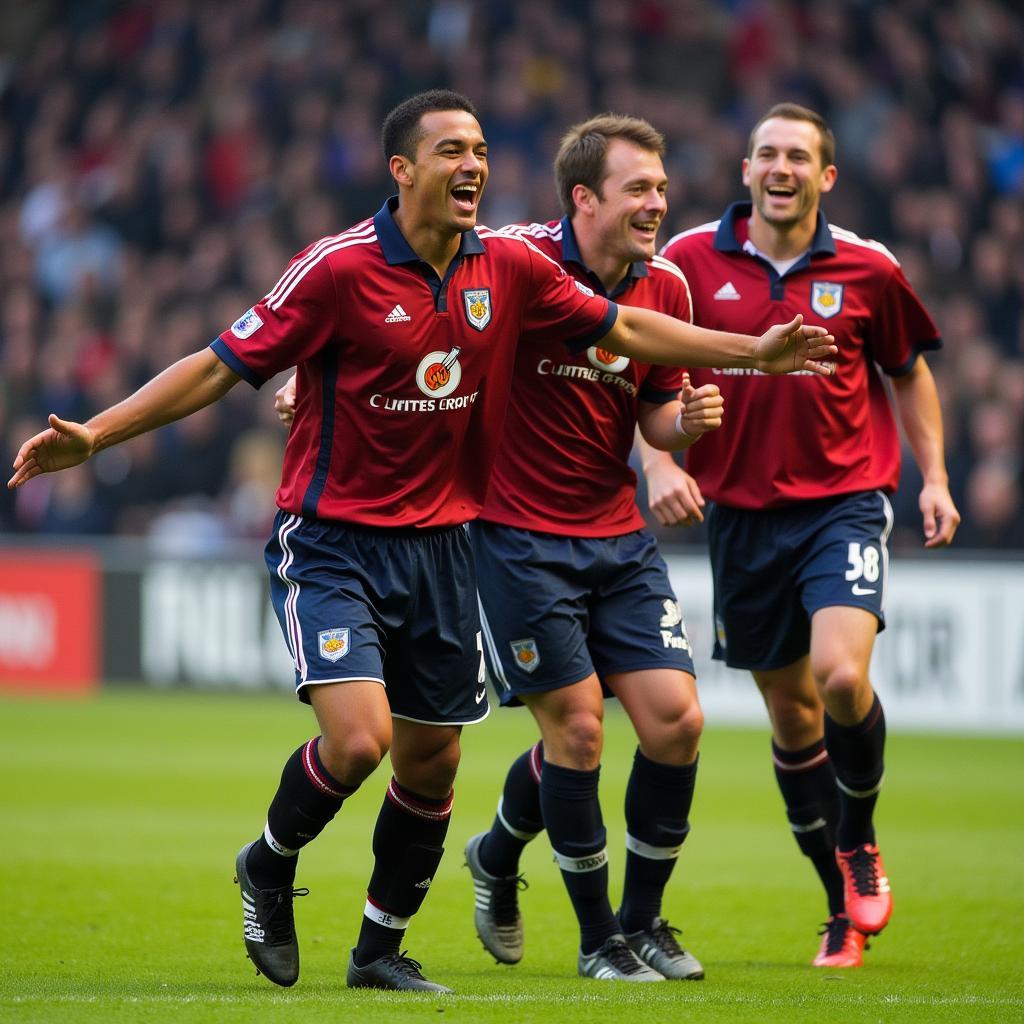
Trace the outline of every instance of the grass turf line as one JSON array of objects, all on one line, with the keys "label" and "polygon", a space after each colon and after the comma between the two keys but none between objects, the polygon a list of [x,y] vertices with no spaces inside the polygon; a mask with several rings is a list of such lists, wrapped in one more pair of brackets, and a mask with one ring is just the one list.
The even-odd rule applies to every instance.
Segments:
[{"label": "grass turf line", "polygon": [[[303,972],[297,987],[281,991],[258,977],[242,952],[239,897],[231,879],[236,849],[258,833],[284,760],[312,732],[312,715],[285,695],[236,696],[127,690],[71,702],[0,699],[0,827],[4,840],[5,951],[0,964],[0,1022],[96,1021],[275,1022],[455,1020],[563,1024],[574,1008],[591,1018],[651,1022],[697,1017],[702,1021],[1019,1021],[1024,1018],[1019,926],[1022,910],[1024,740],[895,734],[887,746],[887,783],[878,807],[879,833],[897,904],[892,922],[854,973],[810,969],[825,908],[812,872],[790,838],[771,770],[766,730],[706,729],[690,836],[666,896],[665,913],[709,971],[706,982],[644,986],[606,984],[575,978],[576,935],[571,911],[544,837],[530,846],[523,861],[531,887],[521,897],[526,924],[526,957],[516,968],[498,967],[482,950],[472,930],[472,888],[460,855],[465,839],[490,824],[506,766],[534,739],[528,712],[496,710],[488,721],[463,732],[464,755],[446,854],[431,894],[406,938],[428,976],[455,987],[455,997],[409,996],[346,990],[343,967],[357,931],[370,867],[370,834],[388,777],[386,765],[351,799],[323,836],[302,855],[299,882],[312,890],[296,907]],[[624,715],[610,710],[602,785],[615,905],[621,888],[624,789],[635,743]]]}]

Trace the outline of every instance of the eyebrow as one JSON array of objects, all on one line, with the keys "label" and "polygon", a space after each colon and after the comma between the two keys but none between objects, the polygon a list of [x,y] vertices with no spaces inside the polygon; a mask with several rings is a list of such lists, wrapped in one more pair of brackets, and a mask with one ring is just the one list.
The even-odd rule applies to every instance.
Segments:
[{"label": "eyebrow", "polygon": [[[440,139],[434,146],[434,150],[442,149],[448,146],[466,147],[467,143],[464,139],[456,137]],[[485,139],[481,139],[473,144],[473,148],[477,148],[488,145]]]}]

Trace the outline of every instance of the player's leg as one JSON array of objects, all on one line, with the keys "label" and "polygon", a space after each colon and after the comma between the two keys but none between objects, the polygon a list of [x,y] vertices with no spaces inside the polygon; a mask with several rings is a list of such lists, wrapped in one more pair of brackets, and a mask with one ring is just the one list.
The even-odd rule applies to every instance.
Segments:
[{"label": "player's leg", "polygon": [[885,719],[882,706],[870,683],[868,671],[878,620],[865,608],[835,607],[819,609],[812,618],[811,666],[825,705],[825,742],[837,776],[840,810],[836,836],[837,860],[844,878],[846,911],[857,928],[867,934],[875,934],[883,929],[892,912],[892,896],[878,849],[872,817],[884,774]]},{"label": "player's leg", "polygon": [[[764,512],[714,506],[709,517],[709,542],[713,572],[716,625],[715,658],[734,668],[751,670],[764,700],[772,727],[772,758],[775,777],[784,801],[788,823],[800,850],[812,863],[824,889],[829,907],[824,940],[814,963],[820,966],[841,966],[832,954],[823,962],[822,958],[841,931],[843,940],[850,930],[843,912],[843,883],[834,858],[835,828],[838,816],[838,796],[834,771],[823,746],[823,708],[809,667],[810,621],[801,596],[806,583],[800,571],[814,568],[814,559],[807,558],[819,528],[819,515],[801,508]],[[849,967],[860,963],[860,950],[844,949],[840,942],[837,954]]]},{"label": "player's leg", "polygon": [[376,823],[373,840],[374,864],[358,942],[352,951],[346,979],[349,986],[402,990],[444,992],[451,991],[423,977],[418,962],[399,952],[406,929],[425,897],[441,859],[453,802],[453,783],[460,756],[460,727],[482,721],[488,715],[482,647],[472,556],[465,530],[456,528],[435,532],[400,532],[388,537],[379,564],[388,589],[381,588],[381,614],[387,626],[386,683],[394,724],[391,758],[394,773]]},{"label": "player's leg", "polygon": [[680,945],[678,933],[662,916],[663,894],[690,829],[689,816],[697,771],[698,747],[704,723],[693,673],[666,668],[611,674],[605,682],[629,715],[639,740],[627,786],[625,805],[627,854],[622,904],[617,914],[630,946],[651,966],[670,979],[699,980],[705,976],[701,963]]},{"label": "player's leg", "polygon": [[518,892],[528,884],[520,873],[519,864],[522,851],[543,829],[540,801],[540,781],[544,744],[537,742],[515,760],[508,770],[496,814],[489,831],[472,836],[465,846],[465,859],[474,883],[474,919],[478,935],[485,947],[499,963],[514,964],[522,960],[524,944],[522,916],[518,904]]},{"label": "player's leg", "polygon": [[784,801],[790,828],[801,852],[811,861],[826,893],[828,914],[819,951],[813,962],[815,966],[834,967],[860,966],[864,937],[851,928],[845,913],[842,876],[835,859],[835,830],[839,815],[838,792],[834,770],[823,740],[823,708],[810,668],[810,658],[804,657],[782,669],[754,671],[753,675],[764,700],[772,728],[772,758],[776,780]]},{"label": "player's leg", "polygon": [[391,757],[394,773],[378,816],[373,837],[374,868],[370,878],[360,935],[352,952],[347,981],[350,987],[368,986],[433,991],[448,991],[423,978],[416,963],[400,955],[400,948],[412,918],[421,907],[442,858],[453,800],[453,784],[459,759],[459,726],[430,726],[396,718]]},{"label": "player's leg", "polygon": [[540,787],[541,814],[580,927],[579,974],[609,980],[646,981],[664,980],[660,974],[645,966],[626,945],[608,896],[608,862],[605,831],[598,794],[601,756],[603,745],[603,693],[597,676],[593,673],[578,683],[545,692],[521,695],[541,729],[544,753]]},{"label": "player's leg", "polygon": [[[269,809],[263,834],[242,849],[236,859],[236,876],[242,896],[245,946],[257,968],[276,984],[291,985],[298,979],[299,957],[292,908],[298,852],[324,829],[346,799],[378,765],[390,745],[392,732],[389,706],[383,683],[378,640],[364,590],[351,581],[351,553],[340,530],[329,530],[330,535],[296,517],[280,513],[266,555],[271,577],[271,597],[295,665],[297,694],[314,707],[321,733],[298,748],[286,762]],[[347,623],[344,628],[323,628],[334,623]]]},{"label": "player's leg", "polygon": [[816,525],[809,539],[802,579],[802,600],[810,621],[810,668],[825,707],[824,740],[836,772],[841,810],[836,833],[837,857],[844,879],[846,912],[857,929],[872,935],[883,929],[891,913],[892,897],[875,840],[873,814],[882,779],[884,763],[885,725],[883,710],[867,676],[875,636],[884,626],[883,604],[887,586],[888,553],[886,544],[893,518],[887,497],[879,491],[845,496],[813,511]]}]

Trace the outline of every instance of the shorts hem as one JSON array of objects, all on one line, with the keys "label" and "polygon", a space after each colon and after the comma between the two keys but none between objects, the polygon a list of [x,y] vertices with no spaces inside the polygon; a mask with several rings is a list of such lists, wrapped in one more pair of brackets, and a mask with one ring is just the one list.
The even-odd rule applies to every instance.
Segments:
[{"label": "shorts hem", "polygon": [[392,712],[392,717],[418,724],[434,726],[458,726],[479,724],[485,720],[489,715],[491,710],[489,705],[481,716],[473,719],[465,719],[446,721],[435,721],[416,718],[410,716]]}]

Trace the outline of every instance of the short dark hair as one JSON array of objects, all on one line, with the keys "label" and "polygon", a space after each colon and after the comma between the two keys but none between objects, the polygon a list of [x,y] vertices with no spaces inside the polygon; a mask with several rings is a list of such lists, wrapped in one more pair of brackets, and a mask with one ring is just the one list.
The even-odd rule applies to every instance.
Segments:
[{"label": "short dark hair", "polygon": [[834,164],[836,147],[834,134],[823,117],[813,110],[792,102],[784,102],[775,105],[760,118],[751,131],[748,139],[747,154],[749,160],[753,155],[754,139],[757,132],[764,122],[773,118],[809,122],[818,129],[820,138],[820,155],[823,168]]},{"label": "short dark hair", "polygon": [[569,128],[563,137],[554,165],[557,190],[564,213],[571,218],[576,210],[572,194],[575,186],[580,183],[600,196],[602,183],[607,176],[606,159],[608,148],[612,139],[621,138],[645,150],[664,156],[665,144],[663,135],[645,120],[630,116],[607,113],[590,118]]},{"label": "short dark hair", "polygon": [[388,113],[382,125],[381,140],[386,162],[394,155],[400,155],[414,161],[418,143],[424,134],[420,121],[425,114],[435,111],[463,110],[479,120],[476,108],[471,101],[462,94],[446,89],[432,89],[414,95],[403,101]]}]

